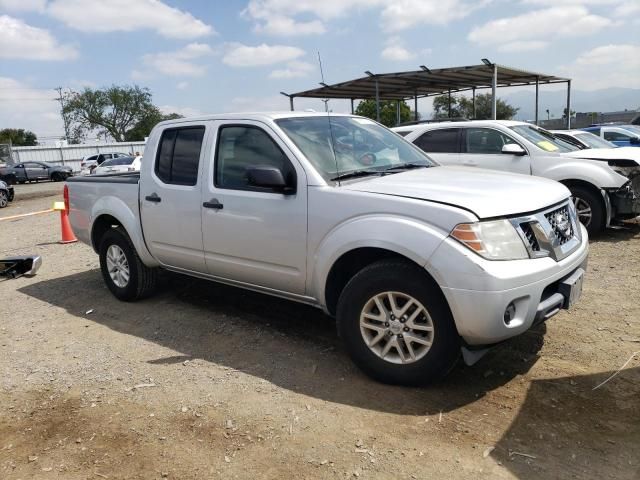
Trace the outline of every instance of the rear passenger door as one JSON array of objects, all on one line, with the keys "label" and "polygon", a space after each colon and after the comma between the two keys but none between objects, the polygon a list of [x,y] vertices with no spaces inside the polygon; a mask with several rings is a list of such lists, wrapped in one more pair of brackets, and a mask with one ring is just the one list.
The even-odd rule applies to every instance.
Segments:
[{"label": "rear passenger door", "polygon": [[140,184],[140,211],[145,242],[153,256],[164,265],[202,273],[206,271],[203,252],[201,224],[201,166],[206,155],[207,122],[201,122],[166,128],[159,135],[153,160],[154,164],[145,169]]},{"label": "rear passenger door", "polygon": [[519,145],[526,151],[522,145],[514,139],[505,133],[494,128],[482,127],[468,127],[462,129],[462,141],[460,157],[463,165],[530,175],[530,159],[529,155],[517,155],[506,153],[502,153],[503,146],[509,144],[515,144]]},{"label": "rear passenger door", "polygon": [[459,150],[460,134],[461,128],[443,128],[439,129],[429,130],[416,138],[413,143],[427,153],[437,162],[443,165],[456,165],[460,164]]}]

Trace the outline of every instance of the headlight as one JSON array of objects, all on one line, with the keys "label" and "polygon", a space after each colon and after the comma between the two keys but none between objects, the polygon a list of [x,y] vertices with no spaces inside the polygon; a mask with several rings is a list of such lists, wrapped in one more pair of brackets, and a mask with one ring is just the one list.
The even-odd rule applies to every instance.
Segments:
[{"label": "headlight", "polygon": [[450,235],[475,252],[485,258],[491,260],[504,260],[527,259],[529,256],[522,240],[513,226],[509,221],[503,220],[460,224],[455,227]]}]

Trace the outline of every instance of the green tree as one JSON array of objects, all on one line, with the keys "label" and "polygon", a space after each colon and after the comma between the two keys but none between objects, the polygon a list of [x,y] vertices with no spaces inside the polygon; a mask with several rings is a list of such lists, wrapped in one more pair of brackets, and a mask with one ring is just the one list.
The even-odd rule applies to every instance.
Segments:
[{"label": "green tree", "polygon": [[37,137],[35,133],[31,131],[23,129],[17,129],[8,128],[0,130],[0,143],[10,143],[15,146],[34,146],[38,144]]},{"label": "green tree", "polygon": [[183,116],[176,113],[164,114],[155,106],[148,111],[146,115],[142,118],[129,130],[125,134],[125,141],[141,141],[148,137],[151,131],[156,124],[162,121],[183,118]]},{"label": "green tree", "polygon": [[[380,101],[380,123],[388,127],[392,127],[397,125],[397,118],[396,101]],[[370,99],[361,101],[355,109],[355,114],[370,118],[376,120],[377,116],[376,111],[376,101]],[[400,103],[400,124],[409,121],[413,118],[409,107],[404,101]]]},{"label": "green tree", "polygon": [[87,131],[101,130],[107,133],[116,141],[124,141],[126,133],[144,118],[149,116],[156,107],[151,103],[151,94],[149,89],[137,86],[114,86],[101,89],[86,88],[81,92],[70,92],[65,95],[63,114],[68,115],[73,139],[86,136]]},{"label": "green tree", "polygon": [[[490,93],[476,95],[476,113],[474,118],[473,111],[473,99],[460,95],[458,96],[452,95],[451,100],[451,117],[460,117],[472,119],[492,119],[492,97]],[[512,119],[517,113],[519,108],[513,106],[498,97],[496,100],[496,115],[497,119],[504,120]],[[441,95],[434,98],[433,105],[435,119],[444,118],[449,117],[448,110],[448,95]]]}]

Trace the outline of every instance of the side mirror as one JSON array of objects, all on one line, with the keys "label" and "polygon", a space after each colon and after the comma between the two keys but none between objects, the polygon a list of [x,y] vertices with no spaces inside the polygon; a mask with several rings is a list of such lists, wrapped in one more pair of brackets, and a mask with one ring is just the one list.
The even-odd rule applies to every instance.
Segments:
[{"label": "side mirror", "polygon": [[294,189],[288,185],[281,170],[275,167],[269,166],[254,166],[247,169],[247,176],[249,184],[253,186],[272,189],[272,190],[286,194],[294,193]]},{"label": "side mirror", "polygon": [[507,154],[519,156],[522,156],[526,155],[526,151],[519,145],[514,143],[510,143],[503,146],[501,151],[503,154]]}]

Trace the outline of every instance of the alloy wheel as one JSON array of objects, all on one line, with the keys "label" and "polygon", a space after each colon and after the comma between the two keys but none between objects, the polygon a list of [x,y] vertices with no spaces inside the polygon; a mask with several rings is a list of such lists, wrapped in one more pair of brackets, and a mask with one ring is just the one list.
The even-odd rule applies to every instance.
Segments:
[{"label": "alloy wheel", "polygon": [[110,277],[114,284],[120,288],[124,288],[128,285],[130,277],[130,271],[128,262],[125,253],[118,245],[113,244],[107,249],[106,260],[107,267]]}]

